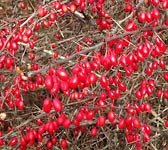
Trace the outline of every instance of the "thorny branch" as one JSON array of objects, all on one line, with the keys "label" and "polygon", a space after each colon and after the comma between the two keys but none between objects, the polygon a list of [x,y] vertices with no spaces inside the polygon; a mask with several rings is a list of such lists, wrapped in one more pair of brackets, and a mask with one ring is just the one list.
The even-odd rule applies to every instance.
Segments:
[{"label": "thorny branch", "polygon": [[[61,59],[55,61],[56,64],[63,64],[68,62],[78,56],[83,55],[81,54],[86,54],[92,51],[92,50],[96,50],[102,46],[104,44],[115,39],[123,38],[124,37],[128,35],[131,35],[140,33],[144,31],[152,30],[154,31],[163,30],[167,30],[168,28],[167,26],[161,27],[163,26],[158,26],[160,27],[152,28],[151,27],[138,30],[130,32],[126,32],[120,35],[114,37],[108,38],[110,39],[105,39],[105,41],[99,43],[93,46],[86,48],[85,48],[79,52],[76,53],[72,55],[67,58],[63,59],[59,60]],[[30,77],[39,73],[47,73],[45,72],[54,66],[54,64],[52,64],[47,66],[46,66],[36,71],[31,71],[27,73],[27,76]]]}]

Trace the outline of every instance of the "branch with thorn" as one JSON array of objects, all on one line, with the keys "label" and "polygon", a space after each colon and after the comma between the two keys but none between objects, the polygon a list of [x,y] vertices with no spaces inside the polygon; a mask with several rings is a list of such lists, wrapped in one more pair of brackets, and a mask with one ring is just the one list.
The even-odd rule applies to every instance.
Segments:
[{"label": "branch with thorn", "polygon": [[[125,31],[124,33],[114,37],[108,38],[110,39],[105,39],[105,40],[93,46],[86,48],[85,48],[79,52],[78,52],[74,54],[73,54],[67,58],[63,59],[59,59],[54,62],[59,65],[62,64],[66,63],[70,61],[76,57],[82,55],[82,54],[86,54],[92,51],[96,50],[106,43],[112,41],[112,40],[122,38],[126,36],[140,33],[146,31],[151,30],[155,31],[162,30],[167,30],[168,28],[167,26],[161,27],[163,26],[160,26],[155,28],[147,27],[146,28],[134,31],[128,32]],[[30,77],[39,73],[43,73],[42,74],[44,73],[51,68],[55,66],[55,64],[51,64],[51,65],[46,66],[36,71],[31,71],[27,73],[27,76]]]}]

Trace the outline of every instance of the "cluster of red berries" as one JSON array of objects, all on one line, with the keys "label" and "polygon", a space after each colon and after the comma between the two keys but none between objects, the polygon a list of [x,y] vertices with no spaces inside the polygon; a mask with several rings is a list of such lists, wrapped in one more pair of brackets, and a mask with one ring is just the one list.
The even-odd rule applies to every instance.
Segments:
[{"label": "cluster of red berries", "polygon": [[[135,6],[132,0],[127,0],[123,1],[124,6],[123,11],[130,16],[124,25],[117,23],[110,11],[106,10],[104,6],[106,2],[105,0],[76,0],[66,3],[59,1],[52,2],[47,5],[39,5],[36,11],[26,19],[21,21],[17,18],[13,19],[16,23],[13,28],[7,27],[0,30],[0,71],[7,70],[0,74],[0,81],[5,83],[0,95],[0,106],[2,110],[11,110],[18,109],[21,111],[28,109],[27,102],[24,98],[23,93],[26,95],[41,88],[45,89],[45,94],[43,95],[44,90],[38,96],[40,103],[39,105],[43,111],[41,113],[42,117],[36,118],[36,123],[34,128],[27,125],[26,129],[21,127],[16,129],[8,127],[8,133],[17,132],[14,130],[19,130],[20,135],[11,135],[8,141],[4,143],[5,135],[1,130],[0,135],[0,145],[2,146],[7,143],[12,147],[18,147],[23,150],[28,146],[36,146],[40,149],[42,149],[39,143],[43,143],[50,150],[59,141],[61,148],[67,148],[69,141],[62,135],[58,140],[57,133],[61,131],[73,130],[73,135],[77,137],[81,131],[81,133],[87,132],[87,122],[90,134],[93,137],[98,135],[101,128],[109,124],[123,132],[128,143],[134,143],[137,150],[141,150],[144,144],[149,141],[152,131],[151,127],[142,119],[143,115],[150,114],[153,109],[152,104],[154,103],[149,98],[168,100],[168,67],[167,45],[156,32],[162,30],[159,26],[163,27],[163,34],[165,33],[164,29],[168,26],[168,19],[162,20],[168,7],[168,0],[148,0],[144,1],[144,9],[142,12],[140,8]],[[61,19],[66,19],[69,13],[76,15],[80,15],[88,9],[92,15],[96,16],[95,23],[100,34],[104,34],[104,31],[111,31],[116,24],[123,30],[125,35],[123,37],[119,36],[117,32],[113,36],[109,33],[102,37],[105,42],[98,47],[89,55],[84,54],[77,57],[73,57],[75,63],[70,67],[63,65],[57,66],[57,63],[44,72],[36,73],[30,77],[25,72],[37,72],[45,67],[38,58],[41,53],[39,54],[38,46],[42,30],[50,32],[50,28],[58,24],[57,21]],[[60,52],[54,51],[58,45],[53,41],[48,45],[51,49],[50,53],[55,63],[60,57]],[[88,46],[92,46],[95,42],[93,38],[89,37],[85,37],[82,42]],[[77,56],[83,51],[83,47],[78,43],[74,52]],[[19,6],[24,12],[29,7],[26,3],[20,1]],[[59,41],[63,36],[57,32],[54,35],[55,40]],[[19,64],[25,64],[25,61],[32,62],[18,68],[18,61],[22,62]],[[69,54],[64,54],[63,59],[70,58]],[[164,118],[166,127],[168,127],[168,118]],[[41,119],[44,115],[50,119]],[[3,126],[7,124],[2,121]],[[113,0],[108,3],[115,3]],[[19,56],[22,51],[22,57]],[[22,48],[26,48],[25,52]],[[68,111],[72,112],[69,115]]]}]

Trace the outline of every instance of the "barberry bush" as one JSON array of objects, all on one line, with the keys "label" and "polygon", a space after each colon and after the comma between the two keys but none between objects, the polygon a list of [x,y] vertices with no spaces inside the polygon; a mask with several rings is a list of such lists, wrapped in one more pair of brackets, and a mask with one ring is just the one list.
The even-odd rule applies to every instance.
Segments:
[{"label": "barberry bush", "polygon": [[111,149],[118,150],[163,150],[168,148],[168,52],[167,48],[168,40],[168,0],[51,0],[1,0],[0,5],[0,149],[18,149],[23,150],[30,149],[45,150],[43,149],[92,150],[107,150]]}]

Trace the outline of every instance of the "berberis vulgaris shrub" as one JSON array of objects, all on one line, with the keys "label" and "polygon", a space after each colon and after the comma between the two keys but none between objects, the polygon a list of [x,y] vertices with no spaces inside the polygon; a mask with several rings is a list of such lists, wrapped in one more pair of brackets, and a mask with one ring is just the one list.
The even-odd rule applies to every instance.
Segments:
[{"label": "berberis vulgaris shrub", "polygon": [[47,0],[1,0],[0,3],[0,149],[6,150],[11,149],[21,150],[32,149],[45,150],[49,149],[56,150],[62,149],[73,150],[150,150],[163,150],[168,148],[168,54],[167,46],[168,42],[168,0]]}]

